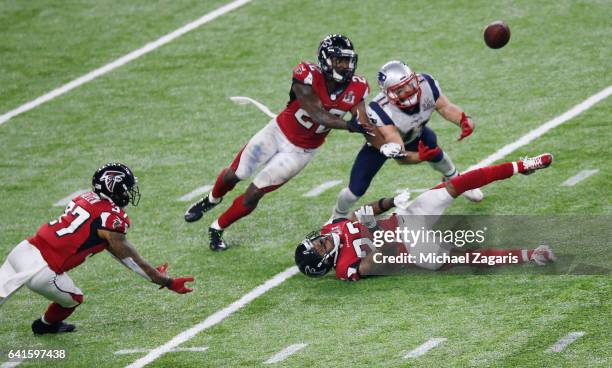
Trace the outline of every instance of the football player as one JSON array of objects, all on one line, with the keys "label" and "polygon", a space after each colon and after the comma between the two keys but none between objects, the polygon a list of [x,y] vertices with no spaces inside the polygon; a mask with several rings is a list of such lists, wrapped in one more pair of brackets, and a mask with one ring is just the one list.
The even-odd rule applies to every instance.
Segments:
[{"label": "football player", "polygon": [[[436,244],[417,243],[411,246],[395,243],[387,243],[378,249],[373,246],[371,234],[381,229],[389,231],[406,228],[415,229],[429,229],[455,198],[469,190],[479,188],[494,181],[506,179],[518,173],[526,175],[549,166],[552,162],[552,154],[544,154],[534,157],[473,170],[452,178],[417,197],[412,203],[408,201],[409,195],[405,192],[393,198],[385,198],[357,210],[352,218],[356,217],[358,221],[347,219],[337,219],[333,223],[325,225],[321,231],[309,234],[297,247],[295,253],[295,261],[301,272],[308,276],[317,277],[325,275],[333,266],[336,270],[336,277],[343,280],[357,280],[364,276],[381,274],[380,264],[373,259],[377,251],[387,255],[397,255],[401,253],[409,253],[415,256],[414,266],[434,270],[446,268],[451,264],[422,261],[418,254],[434,253],[438,255],[461,256],[467,255],[468,265],[482,265],[477,260],[484,258],[507,260],[514,256],[516,263],[532,261],[542,265],[556,260],[550,248],[544,245],[534,249],[490,249],[465,250],[458,248],[449,249]],[[387,219],[377,221],[374,216],[394,207],[398,207],[394,215]],[[495,261],[496,265],[509,264],[505,261]],[[395,215],[413,215],[411,217]]]},{"label": "football player", "polygon": [[32,331],[36,334],[73,332],[76,326],[64,322],[83,301],[83,294],[66,272],[83,263],[88,256],[107,250],[120,262],[147,280],[181,294],[193,291],[184,284],[195,279],[191,277],[170,278],[167,274],[167,263],[155,268],[142,258],[126,237],[131,221],[123,210],[130,202],[134,207],[138,204],[140,197],[137,179],[128,167],[120,163],[109,163],[99,168],[94,174],[92,180],[93,189],[72,199],[67,206],[64,212],[59,218],[41,226],[35,235],[19,243],[10,253],[0,269],[0,306],[23,285],[52,301],[43,315],[32,323]]},{"label": "football player", "polygon": [[[230,207],[209,226],[210,248],[215,251],[228,248],[222,237],[223,231],[239,219],[248,215],[256,208],[259,201],[265,194],[274,191],[300,172],[310,161],[323,143],[330,129],[341,129],[353,132],[373,134],[372,131],[376,129],[367,118],[364,100],[370,90],[366,79],[355,74],[358,58],[352,42],[344,35],[334,34],[323,38],[318,48],[318,65],[308,62],[302,62],[293,69],[293,80],[289,95],[289,101],[285,109],[261,130],[238,152],[230,166],[221,170],[210,193],[199,201],[191,205],[186,212],[184,217],[187,222],[199,221],[203,214],[218,205],[226,194],[240,181],[249,177],[259,170],[245,192],[234,199]],[[352,117],[348,122],[342,118],[348,111]]]},{"label": "football player", "polygon": [[[415,164],[426,161],[447,180],[459,174],[449,156],[438,146],[436,134],[426,125],[435,110],[447,120],[459,126],[461,130],[459,141],[472,134],[474,124],[461,108],[455,105],[443,94],[437,81],[430,75],[423,73],[415,73],[407,65],[400,61],[390,61],[383,65],[378,73],[378,82],[381,92],[366,106],[369,119],[377,125],[379,134],[374,138],[368,137],[368,141],[362,148],[356,157],[351,171],[349,185],[340,191],[332,215],[332,219],[345,217],[350,209],[360,197],[364,195],[374,177],[389,157],[401,164]],[[469,200],[477,202],[483,199],[483,195],[479,188],[463,193]]]}]

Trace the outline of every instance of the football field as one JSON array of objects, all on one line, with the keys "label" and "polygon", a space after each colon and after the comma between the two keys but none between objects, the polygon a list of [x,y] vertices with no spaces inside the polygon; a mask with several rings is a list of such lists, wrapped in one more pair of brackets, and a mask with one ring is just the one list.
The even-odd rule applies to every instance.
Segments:
[{"label": "football field", "polygon": [[[612,365],[612,320],[609,246],[590,252],[590,237],[609,239],[612,219],[612,97],[612,29],[610,0],[510,1],[302,1],[252,0],[218,11],[227,1],[0,1],[0,263],[17,243],[63,212],[61,201],[76,191],[90,188],[92,173],[105,162],[120,161],[130,166],[138,177],[142,196],[139,206],[125,209],[132,221],[128,238],[152,265],[170,262],[170,276],[194,275],[194,292],[183,296],[156,288],[103,252],[69,273],[86,298],[68,321],[77,325],[77,333],[34,336],[29,326],[46,308],[48,301],[24,287],[0,307],[0,368],[28,366],[63,367],[232,367],[236,366],[339,367],[608,367]],[[526,219],[562,218],[567,227],[543,231],[556,234],[547,240],[515,232],[516,247],[536,247],[543,240],[556,250],[562,267],[553,272],[529,263],[498,272],[422,272],[366,279],[353,283],[336,280],[332,275],[311,280],[292,269],[295,248],[306,234],[328,220],[339,190],[347,184],[352,163],[364,140],[361,135],[333,130],[313,161],[295,179],[263,198],[255,212],[226,230],[227,252],[209,251],[207,228],[249,184],[242,181],[221,204],[197,223],[187,224],[182,217],[200,187],[211,185],[243,145],[270,120],[255,105],[238,105],[229,98],[243,95],[261,102],[276,114],[288,103],[292,68],[303,60],[315,61],[319,40],[329,33],[343,33],[353,41],[359,57],[357,73],[369,79],[372,97],[377,93],[376,72],[387,60],[402,59],[417,71],[435,76],[444,94],[471,115],[477,127],[472,135],[458,143],[460,130],[435,113],[428,125],[438,134],[438,141],[461,171],[489,159],[500,162],[545,152],[555,154],[553,166],[528,177],[520,176],[483,188],[486,198],[477,205],[459,197],[446,213],[455,215],[522,216]],[[389,161],[375,178],[362,203],[393,195],[400,188],[432,188],[441,178],[427,165],[400,166]],[[487,49],[481,37],[484,25],[499,18],[507,21],[513,33],[509,44],[500,50]],[[30,349],[64,349],[66,359],[9,359],[9,352]],[[496,153],[533,131],[530,142]],[[604,234],[590,234],[590,223],[603,223]],[[573,272],[582,264],[598,266]],[[326,183],[315,195],[304,195]],[[182,29],[198,18],[202,22]]]}]

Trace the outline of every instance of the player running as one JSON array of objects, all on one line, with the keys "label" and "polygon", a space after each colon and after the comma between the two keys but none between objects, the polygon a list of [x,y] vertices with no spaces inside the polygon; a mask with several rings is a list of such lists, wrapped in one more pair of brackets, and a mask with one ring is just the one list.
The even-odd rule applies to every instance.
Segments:
[{"label": "player running", "polygon": [[[430,75],[423,73],[415,73],[407,65],[400,61],[390,61],[383,65],[378,73],[378,82],[381,92],[366,106],[369,119],[377,125],[379,134],[376,138],[367,137],[369,142],[364,145],[356,157],[351,171],[349,185],[340,191],[332,215],[332,219],[346,217],[350,209],[367,190],[374,177],[388,159],[393,157],[399,164],[415,164],[426,161],[447,180],[459,174],[451,159],[438,145],[435,132],[426,126],[435,110],[443,117],[461,128],[459,141],[473,133],[474,124],[461,108],[455,105],[443,94],[437,81]],[[470,200],[476,202],[484,199],[480,189],[473,189],[462,194]]]},{"label": "player running", "polygon": [[[185,221],[190,222],[198,221],[207,212],[220,203],[225,194],[232,190],[238,182],[251,176],[259,170],[245,192],[234,199],[232,205],[209,226],[210,249],[216,251],[228,248],[222,237],[223,231],[239,219],[248,215],[256,208],[259,201],[265,194],[275,190],[295,176],[309,163],[324,141],[330,129],[343,129],[355,132],[373,134],[372,130],[376,129],[366,117],[364,98],[368,95],[369,87],[365,78],[354,74],[357,66],[358,56],[351,41],[343,35],[335,34],[326,37],[321,41],[318,50],[318,65],[303,61],[293,69],[293,80],[290,92],[290,98],[286,108],[253,137],[239,152],[229,167],[222,170],[218,176],[211,192],[199,201],[191,205],[185,214]],[[348,122],[341,118],[350,110],[352,117]]]},{"label": "player running", "polygon": [[[336,277],[343,280],[358,280],[362,277],[370,275],[381,274],[380,252],[392,255],[407,253],[415,256],[413,264],[419,267],[434,270],[449,267],[450,264],[422,261],[419,254],[434,253],[439,256],[459,257],[464,256],[468,265],[483,265],[479,260],[486,259],[494,259],[496,265],[533,261],[539,264],[545,264],[556,259],[549,246],[543,246],[533,249],[490,249],[466,250],[455,248],[449,249],[437,244],[429,244],[418,243],[410,246],[396,243],[387,243],[379,249],[375,248],[370,235],[381,229],[391,231],[404,228],[417,229],[429,229],[456,197],[470,190],[482,187],[494,181],[506,179],[518,173],[528,175],[536,170],[548,167],[552,162],[552,155],[547,153],[535,157],[477,169],[452,178],[417,197],[413,202],[408,202],[407,192],[392,198],[384,198],[360,209],[355,212],[358,222],[347,219],[338,219],[333,223],[324,226],[321,231],[312,233],[296,248],[295,261],[301,272],[308,276],[317,277],[325,275],[333,266],[336,270]],[[388,219],[376,221],[375,215],[386,211],[394,207],[398,207],[394,215]]]},{"label": "player running", "polygon": [[83,263],[88,256],[107,250],[119,261],[149,281],[181,294],[193,291],[184,284],[195,279],[191,277],[171,278],[167,275],[167,264],[155,268],[142,258],[126,237],[131,221],[123,210],[130,202],[134,207],[138,204],[140,197],[137,179],[128,167],[119,163],[109,163],[98,169],[94,174],[92,180],[93,190],[76,197],[68,204],[64,213],[59,218],[41,226],[35,235],[19,243],[10,253],[0,269],[0,306],[24,284],[33,291],[52,301],[43,316],[32,323],[32,331],[37,334],[71,332],[75,330],[75,326],[64,322],[83,301],[83,294],[66,272]]}]

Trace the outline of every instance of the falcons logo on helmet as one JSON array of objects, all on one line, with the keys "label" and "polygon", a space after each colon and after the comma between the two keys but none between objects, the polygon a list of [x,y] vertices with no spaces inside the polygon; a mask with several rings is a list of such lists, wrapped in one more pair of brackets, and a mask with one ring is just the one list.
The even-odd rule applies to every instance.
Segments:
[{"label": "falcons logo on helmet", "polygon": [[125,176],[124,172],[108,170],[110,171],[105,172],[103,176],[99,180],[104,182],[106,187],[110,193],[114,193],[114,188],[116,184],[122,182]]}]

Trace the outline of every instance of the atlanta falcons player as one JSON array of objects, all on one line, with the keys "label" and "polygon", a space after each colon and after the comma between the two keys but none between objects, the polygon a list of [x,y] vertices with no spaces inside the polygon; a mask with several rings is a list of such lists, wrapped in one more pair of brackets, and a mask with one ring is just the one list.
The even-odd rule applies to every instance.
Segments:
[{"label": "atlanta falcons player", "polygon": [[118,260],[147,280],[181,294],[193,291],[184,284],[195,279],[191,277],[171,278],[167,275],[167,263],[155,268],[142,258],[126,237],[131,221],[123,210],[129,203],[136,206],[141,198],[136,178],[128,167],[119,163],[109,163],[98,169],[94,174],[92,180],[93,190],[73,198],[59,218],[41,226],[35,235],[19,243],[10,253],[0,269],[0,306],[4,303],[11,295],[24,285],[39,294],[52,301],[43,316],[32,323],[32,331],[37,334],[71,332],[75,330],[75,326],[64,322],[83,301],[83,292],[77,287],[66,272],[83,263],[87,257],[106,249]]},{"label": "atlanta falcons player", "polygon": [[[374,138],[368,137],[368,142],[362,147],[355,160],[351,171],[349,185],[340,191],[332,215],[332,219],[345,217],[350,209],[359,198],[365,194],[372,180],[388,158],[394,158],[399,164],[416,164],[426,160],[434,170],[440,171],[445,181],[459,174],[450,158],[438,145],[436,134],[426,126],[435,110],[447,120],[461,127],[460,140],[470,135],[475,125],[462,109],[450,102],[442,92],[437,81],[432,76],[423,73],[417,74],[401,61],[390,61],[383,65],[378,73],[378,83],[381,91],[367,106],[368,117],[377,125],[379,134]],[[479,188],[465,192],[463,195],[472,201],[477,202],[483,199],[483,195]]]},{"label": "atlanta falcons player", "polygon": [[[528,175],[536,170],[548,167],[552,162],[552,154],[543,154],[534,157],[473,170],[451,179],[422,194],[412,202],[408,201],[409,195],[405,192],[393,198],[383,198],[359,209],[354,214],[358,221],[352,221],[346,218],[337,220],[324,226],[320,232],[312,233],[296,247],[295,261],[301,272],[308,276],[317,277],[325,275],[333,266],[336,270],[336,277],[343,280],[358,280],[363,276],[381,274],[380,262],[376,263],[375,256],[379,251],[386,255],[397,255],[403,253],[413,254],[415,258],[414,265],[423,268],[434,270],[449,268],[450,264],[423,261],[418,255],[432,253],[451,256],[464,256],[468,264],[476,266],[484,265],[478,260],[493,259],[495,265],[533,261],[542,265],[556,260],[549,246],[540,246],[534,249],[495,249],[489,248],[465,251],[457,248],[448,249],[438,244],[426,243],[419,243],[409,246],[397,243],[387,243],[378,249],[373,246],[372,235],[375,231],[382,230],[393,231],[397,229],[429,229],[442,214],[455,198],[469,190],[476,189],[495,181],[509,178],[517,173]],[[394,207],[398,207],[394,215],[387,219],[377,221],[374,216]],[[516,262],[507,262],[512,256]]]},{"label": "atlanta falcons player", "polygon": [[[364,101],[369,91],[368,82],[362,77],[354,74],[358,58],[351,41],[343,35],[335,34],[326,37],[321,41],[318,50],[318,65],[303,61],[293,69],[293,81],[290,92],[290,98],[286,108],[253,137],[239,152],[229,167],[223,169],[218,176],[211,192],[199,201],[190,206],[185,215],[185,221],[190,222],[198,221],[207,212],[220,203],[224,195],[233,189],[238,182],[251,176],[259,169],[252,182],[244,193],[235,198],[232,204],[209,228],[210,248],[215,251],[228,248],[222,237],[223,231],[233,223],[251,213],[265,194],[274,191],[300,172],[310,161],[323,143],[330,129],[342,129],[354,132],[371,134],[376,129],[367,118]],[[347,122],[341,118],[350,111],[352,118]]]}]

